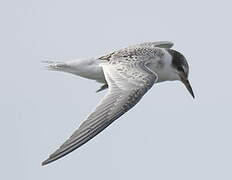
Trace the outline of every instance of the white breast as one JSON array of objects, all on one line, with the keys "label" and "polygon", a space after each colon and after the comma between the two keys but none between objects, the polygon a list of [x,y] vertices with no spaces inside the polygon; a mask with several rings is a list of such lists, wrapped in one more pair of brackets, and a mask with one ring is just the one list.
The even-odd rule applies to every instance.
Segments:
[{"label": "white breast", "polygon": [[153,70],[157,73],[158,77],[158,82],[168,81],[179,80],[179,77],[172,65],[172,56],[164,49],[163,48],[164,55],[162,59],[161,60],[163,64],[164,65],[160,66],[157,64],[160,62],[155,62],[157,63],[155,67],[157,68]]}]

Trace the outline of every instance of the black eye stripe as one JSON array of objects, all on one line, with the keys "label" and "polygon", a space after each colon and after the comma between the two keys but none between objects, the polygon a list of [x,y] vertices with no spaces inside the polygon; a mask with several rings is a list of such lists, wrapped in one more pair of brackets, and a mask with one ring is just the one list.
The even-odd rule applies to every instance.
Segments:
[{"label": "black eye stripe", "polygon": [[186,60],[184,56],[179,52],[172,49],[167,49],[167,50],[172,57],[172,65],[177,71],[182,72],[186,74],[188,74],[188,65]]}]

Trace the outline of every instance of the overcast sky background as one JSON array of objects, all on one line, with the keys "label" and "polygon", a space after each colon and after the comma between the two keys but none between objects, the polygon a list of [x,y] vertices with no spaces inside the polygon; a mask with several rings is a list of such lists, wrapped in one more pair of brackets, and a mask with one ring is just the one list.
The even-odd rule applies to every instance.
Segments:
[{"label": "overcast sky background", "polygon": [[[0,12],[1,27],[0,32],[0,45],[1,49],[0,58],[0,116],[1,120],[0,133],[1,146],[0,179],[45,180],[57,179],[104,180],[146,179],[173,180],[213,180],[220,179],[227,180],[232,179],[232,132],[231,99],[232,95],[231,74],[232,61],[231,54],[231,35],[232,29],[231,20],[232,14],[230,1],[203,1],[199,0],[191,1],[178,0],[174,1],[157,0],[149,1],[126,1],[122,0],[112,1],[105,0],[91,1],[65,0],[67,1],[47,0],[34,1],[30,0],[10,1],[1,1]],[[41,167],[41,162],[65,141],[80,124],[106,92],[94,93],[101,86],[93,81],[83,79],[73,75],[57,72],[50,72],[43,69],[41,61],[46,60],[57,60],[62,61],[103,55],[116,49],[141,42],[158,40],[168,40],[175,43],[174,48],[185,54],[190,66],[190,78],[196,97],[195,101],[180,82],[167,82],[154,85],[138,105],[110,126],[95,138],[77,150],[61,159],[45,167]]]}]

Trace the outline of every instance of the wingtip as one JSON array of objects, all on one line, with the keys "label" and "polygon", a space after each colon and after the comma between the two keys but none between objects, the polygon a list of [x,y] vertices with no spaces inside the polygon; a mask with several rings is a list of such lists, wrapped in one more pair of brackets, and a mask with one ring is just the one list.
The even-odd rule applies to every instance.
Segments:
[{"label": "wingtip", "polygon": [[175,44],[171,41],[159,41],[157,45],[157,47],[166,48],[172,48],[174,45]]},{"label": "wingtip", "polygon": [[96,92],[97,93],[102,91],[108,88],[108,84],[105,84],[101,86]]}]

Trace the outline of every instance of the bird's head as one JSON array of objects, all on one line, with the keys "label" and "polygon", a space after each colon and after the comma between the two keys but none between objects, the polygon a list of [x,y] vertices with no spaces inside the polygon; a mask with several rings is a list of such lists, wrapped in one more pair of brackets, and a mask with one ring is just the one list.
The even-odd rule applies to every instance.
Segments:
[{"label": "bird's head", "polygon": [[171,54],[172,58],[172,62],[171,64],[173,68],[174,73],[177,74],[178,80],[180,80],[186,87],[189,92],[192,96],[193,98],[195,97],[191,86],[189,80],[188,81],[189,67],[185,57],[179,52],[175,50],[171,49],[168,49],[168,52]]}]

